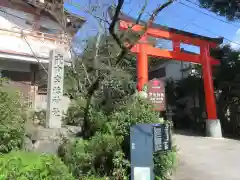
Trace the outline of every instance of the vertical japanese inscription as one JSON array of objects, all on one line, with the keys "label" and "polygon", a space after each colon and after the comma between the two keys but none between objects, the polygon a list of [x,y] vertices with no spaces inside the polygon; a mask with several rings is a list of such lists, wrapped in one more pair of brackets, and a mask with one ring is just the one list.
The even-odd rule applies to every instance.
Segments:
[{"label": "vertical japanese inscription", "polygon": [[168,124],[160,124],[159,126],[155,126],[153,127],[154,143],[154,152],[161,151],[166,151],[171,149],[171,144],[170,129],[170,125]]},{"label": "vertical japanese inscription", "polygon": [[148,82],[148,99],[152,102],[154,106],[154,110],[159,111],[164,111],[166,110],[165,99],[165,86],[164,81],[163,81],[159,79],[154,79]]},{"label": "vertical japanese inscription", "polygon": [[49,63],[48,78],[48,96],[47,123],[47,127],[54,128],[60,128],[61,126],[62,110],[61,106],[61,102],[63,95],[63,88],[64,68],[64,56],[60,51],[56,50],[55,50],[51,52],[51,58]]}]

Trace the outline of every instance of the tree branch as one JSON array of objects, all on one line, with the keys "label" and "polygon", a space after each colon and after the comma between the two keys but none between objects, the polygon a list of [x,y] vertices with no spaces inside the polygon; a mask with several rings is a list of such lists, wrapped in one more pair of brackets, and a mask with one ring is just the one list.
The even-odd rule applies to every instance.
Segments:
[{"label": "tree branch", "polygon": [[150,17],[148,21],[147,27],[150,27],[155,20],[157,16],[163,9],[167,7],[171,4],[172,4],[174,0],[170,0],[166,2],[154,10]]},{"label": "tree branch", "polygon": [[[117,59],[116,66],[117,66],[128,51],[128,50],[132,49],[132,48],[141,38],[141,37],[127,47],[123,44],[125,43],[120,41],[122,40],[119,39],[114,31],[114,27],[113,29],[109,29],[110,33],[114,38],[115,40],[117,39],[119,40],[121,44],[120,49],[122,46],[122,50],[117,57],[118,61]],[[147,26],[146,26],[144,34],[145,34],[145,33],[155,20],[157,16],[163,9],[167,7],[174,2],[172,1],[174,0],[170,0],[166,2],[155,9],[151,15],[148,21],[147,22]],[[115,14],[116,16],[116,13],[120,14],[121,13],[116,10]],[[146,8],[147,7],[143,7],[142,9]],[[140,14],[141,16],[141,13]]]},{"label": "tree branch", "polygon": [[115,27],[119,19],[119,16],[121,12],[122,6],[123,8],[124,0],[118,0],[118,4],[116,8],[115,13],[113,17],[112,21],[110,25],[109,30],[110,33],[117,43],[121,49],[125,49],[125,47],[118,36],[116,35],[115,31]]},{"label": "tree branch", "polygon": [[141,20],[141,18],[146,8],[149,1],[150,0],[145,0],[145,3],[141,10],[139,15],[136,21],[136,24],[139,24]]},{"label": "tree branch", "polygon": [[85,8],[87,7],[83,7],[80,5],[75,3],[71,3],[71,5],[77,8],[84,9],[82,10],[96,18],[97,19],[98,19],[108,24],[109,25],[110,25],[109,21],[108,21],[100,16],[99,16],[95,14],[89,9]]},{"label": "tree branch", "polygon": [[[91,83],[91,81],[88,74],[86,67],[81,59],[80,62],[81,60],[81,64],[83,68],[87,79],[89,83],[90,85]],[[74,56],[76,56],[77,58],[77,54],[73,48],[71,48],[71,49],[74,54]],[[72,65],[74,72],[76,72],[74,65],[73,67]]]}]

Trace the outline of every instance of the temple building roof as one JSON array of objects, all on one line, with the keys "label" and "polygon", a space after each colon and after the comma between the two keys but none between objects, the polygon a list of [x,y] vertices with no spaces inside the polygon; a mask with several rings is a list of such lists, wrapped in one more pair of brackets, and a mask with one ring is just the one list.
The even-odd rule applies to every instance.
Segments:
[{"label": "temple building roof", "polygon": [[41,13],[46,13],[44,14],[50,17],[57,22],[63,27],[65,26],[66,28],[67,33],[73,36],[73,34],[74,36],[77,32],[82,26],[86,21],[87,20],[83,17],[68,11],[64,7],[64,0],[11,0],[10,4],[11,3],[15,2],[16,3],[24,3],[33,7],[37,8],[41,10]]}]

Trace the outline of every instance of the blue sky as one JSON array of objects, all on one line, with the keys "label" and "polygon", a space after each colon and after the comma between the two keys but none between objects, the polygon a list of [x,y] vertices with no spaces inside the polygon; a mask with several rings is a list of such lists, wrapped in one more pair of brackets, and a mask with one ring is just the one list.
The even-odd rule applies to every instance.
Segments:
[{"label": "blue sky", "polygon": [[[221,36],[232,41],[234,41],[240,44],[240,22],[230,22],[226,23],[222,22],[222,21],[227,21],[226,18],[217,15],[205,9],[200,8],[196,5],[199,2],[195,0],[190,0],[192,3],[187,0],[180,0],[175,2],[161,12],[156,19],[155,23],[156,23],[172,27],[186,31],[206,36],[212,37],[216,37]],[[77,38],[79,43],[88,36],[96,34],[100,30],[94,18],[83,10],[88,9],[95,4],[100,4],[102,8],[96,11],[95,13],[102,17],[102,14],[108,5],[112,3],[115,0],[68,0],[72,2],[65,5],[66,8],[76,14],[83,16],[87,19],[87,23],[79,30]],[[125,0],[123,11],[133,17],[137,17],[140,10],[145,1],[146,0]],[[166,1],[164,0],[149,0],[149,2],[142,20],[147,20],[148,16],[157,5]],[[234,48],[238,48],[240,46],[229,41],[225,40],[225,43],[230,43]],[[79,7],[74,7],[68,4],[74,4],[81,6]],[[213,17],[223,20],[218,20]],[[186,6],[182,4],[188,5]]]}]

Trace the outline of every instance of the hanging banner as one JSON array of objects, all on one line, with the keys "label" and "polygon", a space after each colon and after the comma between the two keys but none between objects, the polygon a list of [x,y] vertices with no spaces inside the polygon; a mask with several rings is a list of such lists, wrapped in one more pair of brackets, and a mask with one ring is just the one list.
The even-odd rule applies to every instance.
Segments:
[{"label": "hanging banner", "polygon": [[165,84],[163,80],[157,79],[153,79],[148,82],[147,92],[148,90],[148,99],[152,102],[154,106],[154,110],[157,111],[164,111],[166,110],[165,95]]}]

